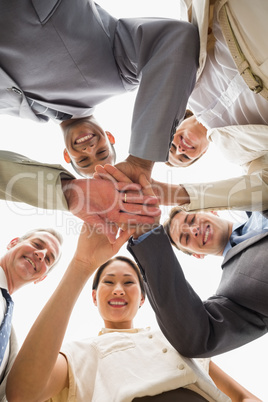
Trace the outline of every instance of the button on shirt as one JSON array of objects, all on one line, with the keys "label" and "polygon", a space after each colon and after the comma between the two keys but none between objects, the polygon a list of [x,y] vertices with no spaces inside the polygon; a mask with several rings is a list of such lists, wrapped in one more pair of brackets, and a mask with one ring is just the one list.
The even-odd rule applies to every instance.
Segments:
[{"label": "button on shirt", "polygon": [[[234,239],[233,240],[236,244],[240,243],[252,237],[268,231],[268,219],[263,216],[260,212],[256,211],[255,211],[245,223],[241,224],[234,224],[232,234],[233,234],[235,230],[241,228],[241,230],[240,235],[235,235]],[[232,247],[231,243],[229,238],[229,240],[223,252],[223,253],[224,258],[227,253]]]},{"label": "button on shirt", "polygon": [[[0,382],[2,381],[4,372],[8,361],[10,349],[10,343],[8,343],[5,353],[2,363],[0,367]],[[4,317],[6,310],[6,301],[4,297],[2,295],[0,298],[0,323],[1,323]],[[4,272],[2,268],[0,266],[0,288],[3,288],[8,290],[7,280]]]}]

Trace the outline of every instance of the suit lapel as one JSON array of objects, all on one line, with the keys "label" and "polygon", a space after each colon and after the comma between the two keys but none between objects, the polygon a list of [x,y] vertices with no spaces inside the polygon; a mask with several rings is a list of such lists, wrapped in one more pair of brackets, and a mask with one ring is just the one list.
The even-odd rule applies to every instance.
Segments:
[{"label": "suit lapel", "polygon": [[228,251],[224,260],[223,259],[222,267],[223,269],[224,264],[225,264],[233,257],[238,254],[245,249],[256,243],[263,238],[268,236],[268,232],[266,232],[259,235],[254,236],[251,238],[240,243],[233,247]]}]

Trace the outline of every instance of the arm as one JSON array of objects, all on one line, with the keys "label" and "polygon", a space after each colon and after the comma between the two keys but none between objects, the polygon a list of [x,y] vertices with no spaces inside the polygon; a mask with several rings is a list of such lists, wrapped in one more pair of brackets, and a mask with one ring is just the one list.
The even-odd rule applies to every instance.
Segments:
[{"label": "arm", "polygon": [[[138,264],[144,276],[148,298],[155,312],[160,328],[169,341],[178,352],[187,357],[208,357],[234,349],[263,335],[268,331],[260,315],[237,304],[222,296],[214,296],[203,302],[195,292],[185,278],[181,267],[162,227],[161,227],[137,245],[128,244],[128,249]],[[242,334],[240,328],[244,329]]]},{"label": "arm", "polygon": [[170,144],[177,125],[184,115],[188,99],[195,84],[196,72],[198,65],[199,41],[197,29],[191,24],[177,20],[153,19],[145,19],[139,20],[121,20],[117,32],[124,44],[133,63],[134,74],[139,80],[139,87],[135,102],[132,121],[129,155],[151,161],[167,161]]},{"label": "arm", "polygon": [[227,209],[246,210],[248,211],[253,210],[262,211],[268,209],[268,168],[264,165],[262,166],[262,170],[255,170],[254,165],[259,165],[258,160],[251,162],[251,169],[249,174],[229,179],[216,182],[197,184],[184,184],[185,189],[189,195],[190,199],[190,204],[184,206],[189,211],[204,209],[214,210]]},{"label": "arm", "polygon": [[8,401],[25,401],[29,402],[34,401],[43,401],[58,394],[64,387],[68,386],[67,363],[64,357],[59,353],[71,313],[78,297],[89,278],[100,265],[118,252],[120,248],[130,235],[126,232],[122,232],[115,244],[111,245],[108,241],[106,237],[89,231],[88,227],[84,223],[75,254],[66,272],[56,290],[40,314],[29,333],[16,359],[8,378],[6,392]]},{"label": "arm", "polygon": [[233,178],[216,182],[200,183],[185,183],[182,185],[176,185],[158,182],[153,179],[153,188],[155,193],[158,198],[161,205],[182,205],[187,211],[204,210],[212,210],[231,209],[253,211],[262,211],[268,209],[268,154],[253,161],[248,165],[248,174]]},{"label": "arm", "polygon": [[209,374],[212,379],[215,383],[218,388],[228,396],[231,398],[232,402],[245,402],[262,401],[255,396],[246,389],[231,377],[218,367],[215,363],[211,361],[209,368]]},{"label": "arm", "polygon": [[74,215],[93,226],[98,228],[109,237],[110,241],[115,241],[115,235],[111,229],[111,223],[121,224],[122,223],[133,224],[154,223],[154,216],[160,214],[159,208],[153,206],[158,202],[154,197],[139,196],[131,198],[131,192],[128,198],[128,203],[124,203],[124,191],[135,191],[140,190],[141,186],[137,184],[118,183],[106,182],[98,180],[88,179],[76,179],[59,165],[54,165],[42,164],[36,161],[30,160],[23,156],[9,152],[0,151],[0,197],[9,201],[15,201],[24,202],[37,207],[47,209],[53,209],[68,210]]}]

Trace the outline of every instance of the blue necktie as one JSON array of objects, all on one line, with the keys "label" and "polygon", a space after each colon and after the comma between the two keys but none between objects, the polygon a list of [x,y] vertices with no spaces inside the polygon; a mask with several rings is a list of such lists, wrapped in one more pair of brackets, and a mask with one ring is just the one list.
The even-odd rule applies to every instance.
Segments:
[{"label": "blue necktie", "polygon": [[0,364],[1,366],[3,360],[6,348],[8,344],[11,331],[11,323],[12,319],[13,307],[14,303],[10,295],[6,289],[1,288],[2,294],[6,301],[7,305],[6,313],[5,314],[2,322],[0,326]]}]

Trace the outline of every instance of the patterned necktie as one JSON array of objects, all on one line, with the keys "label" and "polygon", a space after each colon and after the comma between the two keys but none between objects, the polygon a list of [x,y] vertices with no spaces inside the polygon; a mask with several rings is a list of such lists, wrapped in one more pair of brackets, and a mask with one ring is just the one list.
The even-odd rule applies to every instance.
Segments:
[{"label": "patterned necktie", "polygon": [[14,303],[10,295],[6,289],[1,288],[2,294],[5,299],[7,304],[7,308],[4,317],[0,326],[0,364],[1,366],[3,360],[6,348],[8,344],[11,331],[11,323],[12,319],[13,307]]},{"label": "patterned necktie", "polygon": [[34,100],[29,97],[26,97],[27,100],[34,113],[43,119],[44,120],[48,122],[49,118],[58,120],[62,121],[67,120],[72,118],[72,115],[70,115],[66,113],[60,112],[54,109],[46,107],[40,104]]}]

